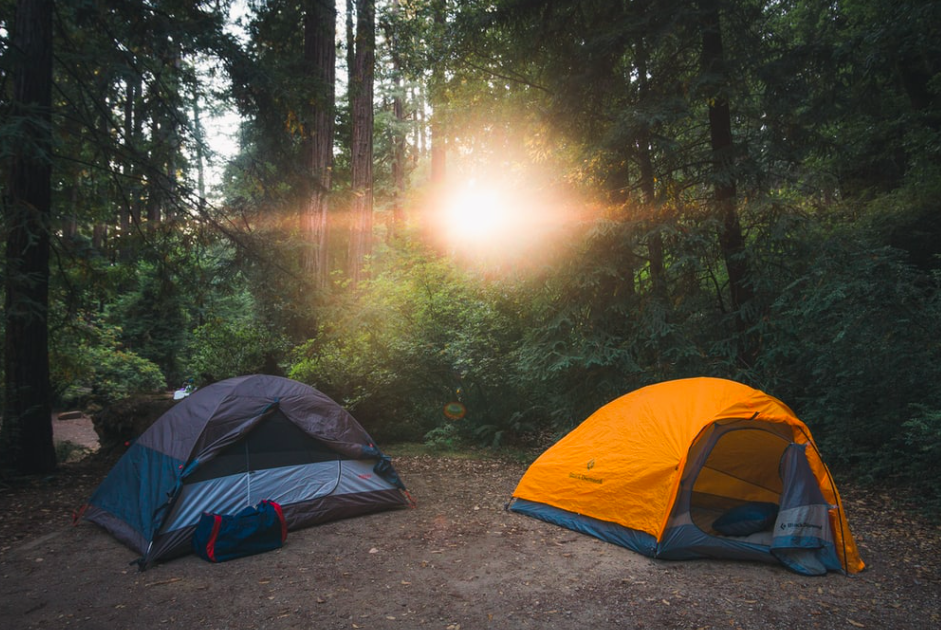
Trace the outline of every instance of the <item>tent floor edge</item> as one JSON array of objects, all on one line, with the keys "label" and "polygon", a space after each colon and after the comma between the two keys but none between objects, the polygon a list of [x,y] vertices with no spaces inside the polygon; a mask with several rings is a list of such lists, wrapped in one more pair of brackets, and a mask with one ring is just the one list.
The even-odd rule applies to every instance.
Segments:
[{"label": "tent floor edge", "polygon": [[655,537],[647,533],[631,529],[618,524],[599,520],[541,503],[516,497],[509,506],[509,510],[575,531],[586,534],[607,542],[621,546],[651,558],[656,558],[658,553],[658,543]]}]

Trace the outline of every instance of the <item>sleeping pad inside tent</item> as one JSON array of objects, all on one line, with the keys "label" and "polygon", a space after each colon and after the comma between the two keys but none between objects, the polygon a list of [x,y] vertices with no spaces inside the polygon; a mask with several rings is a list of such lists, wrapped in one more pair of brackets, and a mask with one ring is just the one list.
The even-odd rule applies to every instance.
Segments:
[{"label": "sleeping pad inside tent", "polygon": [[694,378],[666,382],[638,389],[602,407],[542,455],[527,469],[514,492],[511,510],[582,532],[655,558],[670,559],[723,558],[778,562],[803,575],[821,575],[831,571],[854,573],[863,569],[835,484],[807,428],[785,404],[764,393],[737,382],[713,378]]},{"label": "sleeping pad inside tent", "polygon": [[265,499],[281,505],[288,530],[377,511],[407,506],[405,487],[390,462],[356,420],[333,400],[309,386],[282,377],[255,375],[225,380],[198,390],[165,413],[130,446],[89,500],[83,515],[141,554],[140,567],[190,552],[191,537],[202,513],[234,514]]}]

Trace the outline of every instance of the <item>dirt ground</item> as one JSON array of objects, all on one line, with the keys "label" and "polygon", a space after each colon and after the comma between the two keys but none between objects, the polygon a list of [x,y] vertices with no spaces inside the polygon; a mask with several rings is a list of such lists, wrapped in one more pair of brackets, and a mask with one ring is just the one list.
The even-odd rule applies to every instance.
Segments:
[{"label": "dirt ground", "polygon": [[9,629],[50,628],[321,629],[410,629],[471,630],[493,628],[545,629],[680,628],[865,628],[922,629],[941,626],[941,531],[909,515],[898,514],[889,495],[862,492],[844,483],[842,489],[850,522],[868,569],[857,576],[802,577],[773,564],[718,561],[669,562],[652,560],[622,548],[504,510],[504,506],[526,466],[487,458],[469,459],[411,455],[398,457],[391,447],[395,465],[418,504],[417,508],[380,513],[292,532],[282,550],[215,565],[190,556],[160,564],[143,573],[128,564],[138,556],[95,525],[83,521],[73,527],[70,516],[99,483],[115,458],[103,452],[63,466],[56,475],[0,483],[0,625]]}]

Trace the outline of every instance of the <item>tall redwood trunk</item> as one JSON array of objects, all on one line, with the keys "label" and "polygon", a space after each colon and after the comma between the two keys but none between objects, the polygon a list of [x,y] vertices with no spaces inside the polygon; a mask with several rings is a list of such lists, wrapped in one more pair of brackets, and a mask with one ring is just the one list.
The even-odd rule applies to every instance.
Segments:
[{"label": "tall redwood trunk", "polygon": [[[661,225],[661,218],[656,197],[655,174],[651,149],[651,132],[649,127],[645,126],[638,134],[637,145],[641,188],[644,203],[650,211],[652,219],[648,223],[652,229],[648,230],[647,239],[650,274],[653,294],[657,297],[663,299],[667,297],[662,233],[660,229]],[[645,41],[639,40],[635,50],[639,81],[639,96],[641,103],[645,102],[649,95],[648,70],[648,54]]]},{"label": "tall redwood trunk", "polygon": [[[126,189],[125,202],[120,210],[119,228],[118,258],[124,262],[133,261],[137,254],[137,247],[133,244],[136,240],[132,235],[137,234],[141,227],[144,189],[139,162],[143,145],[143,83],[140,75],[131,73],[125,80],[124,125],[124,147],[126,156],[124,166]],[[95,230],[102,233],[102,240],[106,235],[106,226],[102,225],[100,229]]]},{"label": "tall redwood trunk", "polygon": [[134,80],[129,79],[125,80],[124,122],[123,136],[127,157],[123,168],[130,194],[125,195],[124,202],[119,210],[119,228],[120,240],[117,245],[118,257],[124,262],[132,261],[132,255],[129,243],[134,204],[139,197],[134,193],[137,186],[134,161],[131,157],[136,143],[134,136],[134,123],[136,92],[137,85]]},{"label": "tall redwood trunk", "polygon": [[746,254],[745,242],[737,208],[737,187],[734,169],[734,154],[735,150],[727,88],[729,80],[725,64],[719,7],[719,0],[701,0],[702,16],[702,70],[710,79],[708,96],[710,137],[713,163],[713,181],[715,210],[720,221],[719,242],[728,274],[732,310],[735,314],[737,332],[739,336],[739,361],[745,368],[753,363],[756,349],[747,333],[749,324],[742,307],[754,297],[749,281],[749,266]]},{"label": "tall redwood trunk", "polygon": [[351,160],[352,171],[351,175],[353,196],[351,212],[352,221],[349,254],[349,274],[354,288],[363,277],[363,267],[372,250],[373,210],[373,110],[375,43],[375,0],[356,0],[357,11],[354,62],[350,85],[352,120]]},{"label": "tall redwood trunk", "polygon": [[326,288],[329,276],[328,259],[328,228],[329,197],[332,185],[335,97],[336,55],[336,3],[323,0],[309,0],[304,23],[304,58],[307,76],[311,84],[312,96],[307,114],[308,135],[305,155],[310,182],[307,210],[302,214],[302,233],[307,234],[308,244],[305,254],[304,264],[318,288]]},{"label": "tall redwood trunk", "polygon": [[405,193],[406,154],[405,111],[401,56],[395,21],[398,17],[400,9],[399,0],[392,0],[393,26],[389,37],[392,57],[394,85],[393,108],[394,121],[392,141],[393,154],[392,159],[393,194],[392,205],[392,218],[388,233],[388,239],[394,239],[401,230],[404,224],[403,198]]},{"label": "tall redwood trunk", "polygon": [[52,84],[53,0],[19,0],[15,17],[12,46],[19,54],[15,55],[12,117],[22,119],[22,128],[30,140],[20,143],[12,159],[8,197],[5,207],[6,249],[5,254],[5,348],[4,365],[5,393],[2,428],[0,432],[0,463],[24,473],[47,472],[55,468],[56,460],[52,433],[48,349],[48,295],[51,211],[51,104]]},{"label": "tall redwood trunk", "polygon": [[[445,83],[444,68],[439,65],[433,73],[430,95],[432,110],[432,116],[430,125],[431,135],[431,180],[433,185],[442,185],[446,176],[446,155],[447,143],[443,119],[447,101],[445,90]],[[433,18],[436,36],[435,45],[440,47],[444,46],[443,40],[446,23],[447,0],[435,0],[433,11]],[[438,58],[444,58],[443,54]]]}]

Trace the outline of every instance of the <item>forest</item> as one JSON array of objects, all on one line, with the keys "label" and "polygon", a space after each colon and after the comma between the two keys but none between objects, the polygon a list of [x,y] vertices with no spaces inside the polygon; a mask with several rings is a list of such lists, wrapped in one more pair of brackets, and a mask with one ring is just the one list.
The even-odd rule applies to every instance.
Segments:
[{"label": "forest", "polygon": [[602,405],[643,385],[692,376],[718,376],[743,382],[783,400],[808,424],[831,468],[864,482],[907,489],[920,509],[941,514],[941,3],[925,0],[346,0],[0,0],[0,188],[3,240],[3,388],[0,462],[14,474],[51,472],[58,464],[49,419],[54,408],[102,409],[128,397],[254,373],[279,374],[312,385],[344,405],[377,440],[453,448],[516,448],[550,444]]}]

